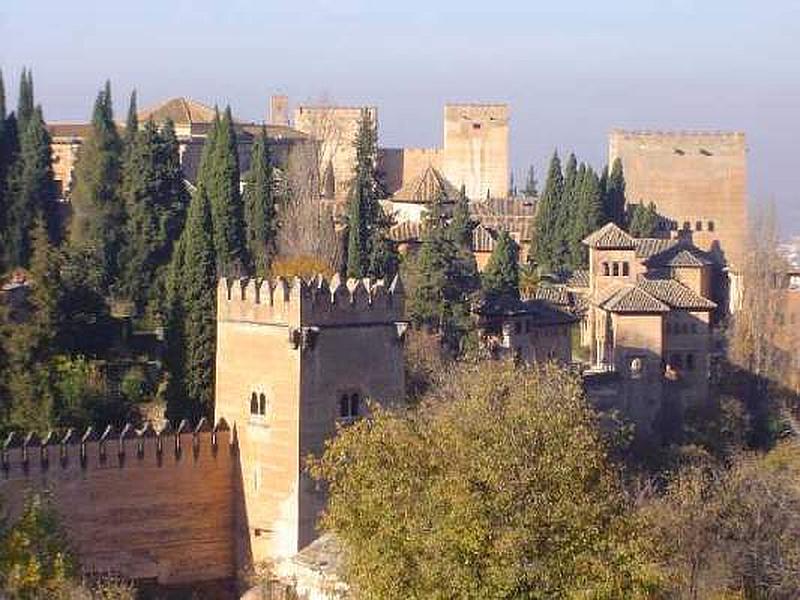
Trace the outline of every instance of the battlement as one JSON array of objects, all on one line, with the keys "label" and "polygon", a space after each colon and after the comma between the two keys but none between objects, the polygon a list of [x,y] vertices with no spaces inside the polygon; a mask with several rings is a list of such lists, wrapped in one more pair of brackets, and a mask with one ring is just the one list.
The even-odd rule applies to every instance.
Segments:
[{"label": "battlement", "polygon": [[292,282],[280,277],[273,280],[242,279],[238,280],[220,279],[218,286],[217,303],[217,320],[292,327],[307,326],[327,326],[385,324],[401,321],[404,316],[405,293],[399,276],[387,287],[383,280],[350,279],[345,282],[337,274],[328,282],[321,274],[307,282],[297,277]]},{"label": "battlement", "polygon": [[95,469],[115,469],[130,466],[153,466],[160,467],[168,463],[174,464],[183,461],[196,461],[209,456],[214,457],[221,451],[234,452],[237,445],[236,435],[222,418],[213,428],[204,418],[192,429],[185,420],[174,430],[169,424],[157,431],[150,422],[138,430],[128,423],[118,432],[110,425],[101,432],[91,427],[81,434],[70,428],[62,437],[51,431],[42,439],[35,431],[23,436],[14,432],[8,435],[0,451],[0,480],[31,478],[39,478],[49,473],[56,475],[65,471],[83,471]]},{"label": "battlement", "polygon": [[743,152],[746,144],[744,132],[736,131],[708,131],[686,130],[670,131],[613,129],[610,135],[610,146],[612,154],[617,153],[617,147],[626,143],[633,143],[638,144],[640,150],[666,151],[678,153],[687,146],[709,151],[705,155],[712,156],[714,150],[721,151],[731,151],[736,154]]}]

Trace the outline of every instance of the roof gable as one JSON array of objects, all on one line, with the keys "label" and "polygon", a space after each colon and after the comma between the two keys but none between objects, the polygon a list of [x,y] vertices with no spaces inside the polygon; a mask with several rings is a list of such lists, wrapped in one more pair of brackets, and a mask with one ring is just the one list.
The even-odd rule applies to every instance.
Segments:
[{"label": "roof gable", "polygon": [[636,249],[636,244],[635,239],[615,224],[610,222],[605,225],[585,238],[582,243],[592,248],[599,249]]},{"label": "roof gable", "polygon": [[712,310],[716,308],[716,304],[710,300],[698,294],[678,281],[673,279],[642,279],[636,285],[644,291],[675,309],[692,310]]},{"label": "roof gable", "polygon": [[611,312],[620,313],[661,313],[670,311],[669,306],[637,285],[623,285],[607,299],[600,306]]}]

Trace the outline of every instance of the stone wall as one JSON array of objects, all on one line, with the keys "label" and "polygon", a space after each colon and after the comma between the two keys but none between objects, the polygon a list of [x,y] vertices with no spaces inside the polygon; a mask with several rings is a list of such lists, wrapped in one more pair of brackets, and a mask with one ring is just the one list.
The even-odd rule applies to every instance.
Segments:
[{"label": "stone wall", "polygon": [[135,435],[130,429],[123,435],[109,431],[102,437],[88,433],[84,442],[76,436],[43,444],[33,437],[15,444],[12,438],[3,451],[0,472],[0,492],[5,510],[14,518],[31,492],[49,491],[82,567],[88,571],[169,585],[231,578],[236,576],[237,550],[234,543],[239,493],[237,480],[238,460],[232,434],[224,425],[214,432],[202,425],[199,431],[165,432],[158,435],[151,429]]},{"label": "stone wall", "polygon": [[688,224],[694,243],[701,248],[714,251],[734,269],[740,264],[747,232],[746,151],[744,133],[698,132],[640,132],[616,130],[609,135],[609,165],[617,158],[621,159],[625,175],[627,200],[631,203],[654,202],[659,213],[673,221],[679,229]]},{"label": "stone wall", "polygon": [[458,189],[465,185],[467,196],[472,200],[483,200],[489,195],[496,198],[507,197],[509,184],[509,107],[504,104],[447,104],[444,108],[444,142],[442,168],[445,177]]}]

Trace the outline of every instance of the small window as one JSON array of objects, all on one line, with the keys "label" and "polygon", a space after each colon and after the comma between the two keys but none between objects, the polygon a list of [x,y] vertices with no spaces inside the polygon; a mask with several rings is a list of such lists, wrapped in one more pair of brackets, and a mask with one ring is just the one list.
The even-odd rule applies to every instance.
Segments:
[{"label": "small window", "polygon": [[686,362],[687,370],[692,371],[694,370],[694,355],[692,354],[687,354],[686,358]]},{"label": "small window", "polygon": [[619,276],[619,263],[615,261],[612,266],[612,271],[614,277]]},{"label": "small window", "polygon": [[254,391],[251,395],[250,404],[250,413],[254,415],[258,414],[258,410],[259,410],[257,394]]},{"label": "small window", "polygon": [[685,231],[690,231],[691,229],[691,225],[689,221],[684,221],[682,229]]},{"label": "small window", "polygon": [[350,420],[357,418],[360,413],[360,397],[358,393],[345,394],[347,393],[341,395],[339,405],[339,415],[341,419]]},{"label": "small window", "polygon": [[707,231],[712,232],[715,230],[715,225],[714,221],[708,221],[707,226]]},{"label": "small window", "polygon": [[610,275],[609,266],[608,262],[603,262],[602,264],[603,274],[604,276],[608,276]]},{"label": "small window", "polygon": [[340,398],[339,407],[339,416],[342,418],[347,418],[349,415],[350,405],[349,401],[349,397],[347,394],[343,394]]},{"label": "small window", "polygon": [[622,265],[622,272],[623,276],[629,276],[630,274],[629,263],[627,262],[623,262]]},{"label": "small window", "polygon": [[703,225],[702,221],[698,220],[695,224],[695,230],[698,231],[702,231],[703,229]]},{"label": "small window", "polygon": [[481,124],[479,123],[473,123],[472,126],[473,129],[476,130],[480,130],[481,128]]},{"label": "small window", "polygon": [[264,415],[266,414],[266,397],[264,393],[261,393],[259,397],[259,414],[263,416]]}]

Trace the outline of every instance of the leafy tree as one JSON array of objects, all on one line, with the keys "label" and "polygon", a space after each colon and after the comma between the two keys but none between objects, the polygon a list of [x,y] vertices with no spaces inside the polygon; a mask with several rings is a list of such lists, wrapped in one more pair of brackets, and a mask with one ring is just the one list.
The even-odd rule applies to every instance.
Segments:
[{"label": "leafy tree", "polygon": [[377,169],[377,131],[373,116],[365,107],[361,112],[359,127],[354,144],[356,151],[356,160],[348,205],[348,241],[347,276],[358,278],[366,276],[389,279],[396,269],[397,261],[396,251],[387,239],[387,234],[391,221],[384,213],[379,201],[384,195]]},{"label": "leafy tree", "polygon": [[523,189],[523,194],[528,197],[534,197],[538,195],[538,183],[535,176],[535,170],[532,164],[528,169],[525,182],[525,186]]},{"label": "leafy tree", "polygon": [[482,277],[482,285],[484,297],[490,300],[497,299],[502,297],[519,298],[519,247],[507,231],[502,231],[499,235]]},{"label": "leafy tree", "polygon": [[186,418],[196,422],[200,417],[212,415],[213,409],[214,368],[216,333],[216,260],[212,235],[212,222],[210,202],[203,188],[198,188],[191,201],[184,230],[176,248],[171,267],[168,289],[170,298],[170,311],[168,323],[168,347],[167,364],[170,374],[167,391],[167,417],[174,422]]},{"label": "leafy tree", "polygon": [[606,220],[611,221],[623,228],[625,227],[625,208],[626,204],[625,187],[625,182],[622,163],[620,159],[616,158],[613,163],[610,173],[607,179],[604,200],[604,209]]},{"label": "leafy tree", "polygon": [[56,194],[52,166],[51,140],[42,116],[41,107],[37,106],[27,121],[27,129],[22,132],[19,157],[14,166],[11,175],[11,185],[9,189],[11,204],[9,212],[7,239],[8,245],[8,256],[7,261],[9,265],[28,266],[31,253],[31,231],[36,217],[42,217],[49,223],[51,232],[56,228],[53,204]]},{"label": "leafy tree", "polygon": [[647,205],[643,204],[636,204],[632,206],[629,229],[629,232],[632,236],[640,238],[651,237],[656,236],[658,229],[659,217],[655,204],[652,202]]},{"label": "leafy tree", "polygon": [[124,221],[124,210],[120,194],[121,166],[121,144],[113,117],[110,85],[108,81],[104,89],[99,92],[94,106],[91,131],[82,143],[75,170],[75,185],[71,198],[72,214],[69,239],[73,249],[72,254],[82,256],[85,267],[92,271],[91,279],[97,282],[100,292],[106,292],[115,280],[121,242],[120,235]]},{"label": "leafy tree", "polygon": [[361,598],[651,598],[657,592],[658,580],[649,556],[650,547],[626,510],[620,485],[606,457],[595,416],[584,396],[580,378],[552,365],[543,368],[515,367],[512,363],[488,361],[454,368],[442,385],[422,402],[420,409],[403,411],[373,407],[370,417],[343,430],[326,445],[324,457],[311,461],[311,474],[327,484],[330,496],[322,525],[337,535],[345,550],[344,578]]},{"label": "leafy tree", "polygon": [[416,284],[409,299],[409,314],[416,325],[425,327],[439,334],[445,345],[452,351],[460,350],[462,340],[471,329],[470,300],[477,288],[478,277],[473,255],[454,241],[460,230],[451,230],[443,215],[440,202],[433,202],[426,216],[426,226],[421,248],[414,262],[415,271],[414,276]]},{"label": "leafy tree", "polygon": [[209,200],[211,209],[213,232],[213,241],[220,275],[238,273],[242,271],[247,262],[242,201],[240,195],[240,176],[236,135],[230,107],[226,107],[225,111],[216,131],[208,162],[203,163],[206,173],[200,181]]},{"label": "leafy tree", "polygon": [[253,145],[250,170],[246,176],[243,198],[247,248],[253,273],[263,278],[267,274],[276,251],[277,218],[276,209],[276,184],[272,168],[266,131],[263,129]]},{"label": "leafy tree", "polygon": [[550,162],[546,185],[538,204],[534,227],[534,239],[531,248],[531,256],[541,270],[548,271],[556,269],[560,266],[558,253],[560,249],[559,233],[559,214],[564,192],[564,179],[558,154],[554,152]]}]

